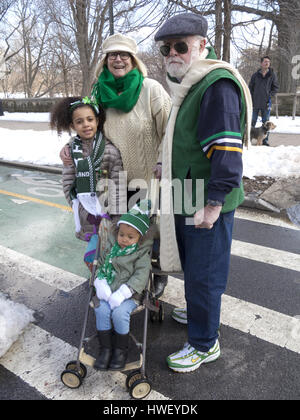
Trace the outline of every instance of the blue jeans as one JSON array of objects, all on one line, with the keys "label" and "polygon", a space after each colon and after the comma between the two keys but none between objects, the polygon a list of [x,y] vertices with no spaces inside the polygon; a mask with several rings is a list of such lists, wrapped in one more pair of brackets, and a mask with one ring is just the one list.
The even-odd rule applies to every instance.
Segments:
[{"label": "blue jeans", "polygon": [[[264,123],[269,120],[270,116],[271,108],[269,107],[265,109],[257,108],[259,109],[253,109],[252,120],[252,124],[251,122],[252,127],[255,127],[258,117],[260,111],[261,114],[262,120],[262,123]],[[268,142],[269,132],[263,142],[264,144]]]},{"label": "blue jeans", "polygon": [[180,257],[181,262],[184,273],[185,296],[187,304],[188,336],[188,342],[197,349],[203,352],[207,352],[215,343],[218,337],[218,331],[220,323],[221,297],[226,288],[229,269],[231,244],[232,240],[232,233],[234,218],[234,210],[232,212],[221,214],[211,230],[205,229],[197,229],[192,225],[185,224],[185,216],[175,215],[176,234]]},{"label": "blue jeans", "polygon": [[132,311],[138,306],[133,299],[125,299],[121,304],[121,305],[111,310],[110,305],[105,300],[100,300],[100,307],[95,308],[96,322],[96,326],[98,331],[110,330],[113,326],[115,331],[119,334],[125,334],[129,333],[130,323],[130,318]]}]

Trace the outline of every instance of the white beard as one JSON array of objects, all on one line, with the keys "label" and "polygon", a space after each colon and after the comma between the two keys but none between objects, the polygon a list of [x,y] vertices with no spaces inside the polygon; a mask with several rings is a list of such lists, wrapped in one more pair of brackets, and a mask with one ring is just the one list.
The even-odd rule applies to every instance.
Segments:
[{"label": "white beard", "polygon": [[173,62],[169,63],[167,61],[166,66],[167,71],[171,77],[174,77],[178,79],[182,79],[188,70],[190,66],[190,62],[189,64],[185,63],[182,59],[178,58],[176,58],[176,62],[175,63],[173,58]]},{"label": "white beard", "polygon": [[206,49],[201,53],[200,54],[199,48],[200,44],[197,42],[193,45],[189,63],[185,63],[184,60],[178,57],[174,58],[170,58],[166,60],[166,69],[169,75],[178,79],[178,80],[182,80],[184,76],[187,72],[194,61],[200,58],[204,58],[208,55],[208,50]]}]

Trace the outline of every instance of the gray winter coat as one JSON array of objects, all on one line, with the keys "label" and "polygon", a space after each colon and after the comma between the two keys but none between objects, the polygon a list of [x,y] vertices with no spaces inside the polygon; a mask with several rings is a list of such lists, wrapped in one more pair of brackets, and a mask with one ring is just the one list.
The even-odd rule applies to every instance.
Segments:
[{"label": "gray winter coat", "polygon": [[[123,207],[127,208],[127,200],[126,196],[127,192],[126,185],[120,185],[120,180],[119,173],[123,171],[123,166],[120,151],[107,139],[105,139],[106,142],[103,156],[100,168],[102,176],[96,173],[98,197],[102,207],[109,215],[120,214]],[[66,199],[72,207],[72,202],[69,193],[75,179],[75,164],[68,166],[64,166],[62,175],[63,189]],[[78,239],[86,240],[85,235],[88,234],[94,233],[94,227],[88,220],[89,213],[79,203],[79,215],[81,226],[81,231],[75,234]],[[82,144],[83,156],[86,157],[90,155],[92,151],[93,142],[86,140],[82,140]],[[115,188],[109,188],[107,192],[105,190],[106,184],[109,187],[113,186]],[[108,180],[114,181],[111,184]],[[73,139],[69,140],[71,144]]]},{"label": "gray winter coat", "polygon": [[249,88],[251,93],[253,104],[253,109],[267,109],[269,100],[271,96],[273,96],[278,92],[279,88],[277,77],[275,73],[271,67],[267,74],[263,77],[260,69],[252,75],[249,85]]},{"label": "gray winter coat", "polygon": [[[123,256],[115,257],[111,260],[116,273],[114,280],[110,286],[112,292],[116,291],[122,284],[126,284],[138,294],[141,294],[145,288],[147,284],[151,267],[151,255],[153,242],[156,232],[156,226],[153,226],[153,229],[150,229],[146,235],[140,239],[138,250],[132,254]],[[111,231],[106,244],[105,253],[100,250],[99,265],[103,264],[106,256],[116,241],[116,235]]]}]

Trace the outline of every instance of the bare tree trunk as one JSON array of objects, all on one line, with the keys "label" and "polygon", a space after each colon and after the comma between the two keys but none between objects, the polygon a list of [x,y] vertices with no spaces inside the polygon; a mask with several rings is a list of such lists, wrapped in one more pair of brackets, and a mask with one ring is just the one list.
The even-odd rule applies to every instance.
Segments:
[{"label": "bare tree trunk", "polygon": [[279,0],[280,14],[279,13],[280,18],[275,22],[278,30],[278,46],[280,58],[278,68],[278,79],[281,92],[293,92],[295,89],[295,82],[292,78],[292,60],[293,56],[299,53],[299,39],[300,26],[299,22],[300,4],[300,0],[291,0],[289,1]]},{"label": "bare tree trunk", "polygon": [[224,0],[224,25],[223,46],[223,57],[222,57],[224,61],[230,62],[230,53],[231,33],[231,28],[232,30],[231,23],[231,0]]},{"label": "bare tree trunk", "polygon": [[222,39],[223,32],[222,11],[222,6],[223,0],[216,0],[215,3],[215,43],[214,48],[218,59],[221,59]]}]

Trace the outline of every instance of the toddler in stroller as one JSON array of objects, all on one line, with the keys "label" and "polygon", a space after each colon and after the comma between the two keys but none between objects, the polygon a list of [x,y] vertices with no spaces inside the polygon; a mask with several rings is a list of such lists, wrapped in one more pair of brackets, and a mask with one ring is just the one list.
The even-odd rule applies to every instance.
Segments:
[{"label": "toddler in stroller", "polygon": [[151,267],[151,252],[153,240],[149,231],[150,225],[149,213],[151,204],[149,200],[143,200],[120,218],[117,224],[118,228],[117,235],[113,232],[108,235],[105,255],[100,254],[99,259],[100,266],[94,284],[96,291],[97,300],[95,304],[96,325],[100,349],[100,353],[95,362],[94,368],[100,370],[121,370],[125,367],[128,350],[128,342],[130,326],[130,316],[141,300],[142,294],[147,284]]},{"label": "toddler in stroller", "polygon": [[[152,389],[145,372],[148,314],[152,323],[157,320],[162,323],[164,316],[163,304],[155,298],[151,262],[153,242],[158,233],[155,218],[149,218],[150,200],[143,200],[120,218],[116,226],[106,219],[101,221],[94,260],[89,281],[89,291],[78,352],[77,360],[73,360],[67,363],[65,369],[61,375],[62,382],[70,388],[74,389],[80,387],[87,373],[86,364],[99,370],[114,370],[131,371],[126,377],[126,386],[132,398],[139,399],[146,397]],[[142,344],[138,341],[130,331],[130,316],[144,309],[144,326]],[[90,337],[85,336],[90,307],[95,309],[97,334]],[[139,361],[126,363],[129,335],[140,352]],[[85,346],[98,336],[100,347],[99,355],[95,358],[86,352]]]}]

